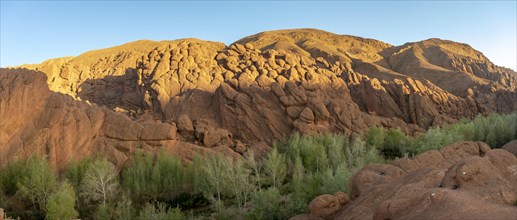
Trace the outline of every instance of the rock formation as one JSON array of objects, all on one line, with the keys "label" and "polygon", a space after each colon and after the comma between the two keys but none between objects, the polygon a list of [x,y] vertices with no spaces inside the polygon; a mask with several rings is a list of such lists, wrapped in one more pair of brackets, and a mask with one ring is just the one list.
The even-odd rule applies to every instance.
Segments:
[{"label": "rock formation", "polygon": [[169,149],[187,160],[199,152],[210,151],[226,152],[236,156],[252,152],[264,154],[273,140],[283,138],[292,133],[334,132],[349,135],[358,134],[373,126],[396,127],[407,133],[421,132],[431,126],[473,117],[478,114],[501,113],[517,110],[517,75],[514,71],[496,66],[479,52],[466,45],[444,40],[432,39],[395,47],[379,41],[309,29],[266,32],[244,38],[229,46],[220,43],[191,39],[168,41],[138,41],[111,48],[91,51],[76,57],[52,59],[39,64],[0,70],[0,158],[5,161],[35,152],[49,154],[55,165],[66,165],[70,160],[98,152],[104,152],[121,165],[134,151]]},{"label": "rock formation", "polygon": [[[47,155],[50,162],[56,168],[66,167],[71,161],[80,159],[89,155],[102,155],[121,167],[131,154],[144,151],[157,152],[161,150],[179,155],[185,161],[192,160],[197,154],[210,154],[219,152],[229,156],[238,156],[230,149],[222,146],[207,148],[181,141],[177,137],[177,128],[174,123],[162,122],[149,118],[141,118],[137,120],[132,120],[126,115],[112,111],[106,108],[88,104],[74,99],[67,95],[50,91],[47,85],[46,75],[42,73],[23,69],[7,70],[3,69],[0,75],[0,117],[0,160],[2,164],[18,158],[25,158],[34,153]],[[213,138],[213,134],[204,134],[215,130],[208,127],[206,131],[199,131],[199,135],[205,135],[205,139]]]},{"label": "rock formation", "polygon": [[517,160],[516,156],[502,149],[491,149],[486,143],[469,141],[456,143],[445,147],[438,151],[434,150],[422,153],[410,159],[404,158],[393,161],[392,164],[370,164],[354,175],[349,181],[350,195],[351,201],[344,203],[337,202],[337,196],[323,195],[314,199],[309,206],[310,213],[296,216],[292,220],[312,219],[434,219],[517,219],[517,208],[511,205],[517,198]]},{"label": "rock formation", "polygon": [[512,141],[506,144],[502,147],[502,149],[506,150],[513,154],[517,157],[517,140],[513,140],[515,141]]}]

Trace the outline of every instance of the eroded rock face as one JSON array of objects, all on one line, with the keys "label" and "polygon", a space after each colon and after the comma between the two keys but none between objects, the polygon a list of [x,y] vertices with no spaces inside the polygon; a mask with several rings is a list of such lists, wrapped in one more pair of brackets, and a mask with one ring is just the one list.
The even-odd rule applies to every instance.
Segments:
[{"label": "eroded rock face", "polygon": [[94,106],[73,99],[67,95],[50,91],[46,82],[46,75],[42,73],[23,69],[10,70],[1,68],[0,75],[0,145],[0,160],[2,165],[8,161],[25,158],[32,154],[47,155],[51,164],[58,169],[64,168],[72,161],[76,161],[91,155],[99,155],[104,156],[117,165],[122,166],[130,157],[134,153],[145,151],[152,152],[164,151],[177,155],[186,162],[190,161],[197,155],[208,155],[220,153],[233,157],[240,157],[228,146],[217,145],[208,148],[178,140],[176,124],[152,120],[134,121],[124,114],[115,112],[102,107]]},{"label": "eroded rock face", "polygon": [[508,151],[501,149],[491,149],[486,143],[469,141],[456,143],[445,147],[438,151],[434,150],[422,153],[410,159],[404,158],[394,161],[390,164],[372,164],[367,166],[353,176],[349,182],[350,194],[351,201],[347,204],[339,206],[334,202],[327,202],[336,199],[329,195],[323,195],[313,200],[308,207],[323,203],[332,205],[325,206],[329,212],[318,212],[310,208],[310,213],[298,216],[294,218],[306,219],[312,216],[324,219],[514,219],[517,215],[517,208],[511,205],[517,198],[517,158]]},{"label": "eroded rock face", "polygon": [[507,112],[517,110],[517,96],[516,90],[517,73],[494,65],[480,53],[465,45],[445,40],[431,39],[396,47],[379,41],[309,29],[266,32],[244,38],[228,47],[220,43],[190,39],[157,42],[149,41],[139,41],[112,48],[89,52],[77,57],[50,60],[38,65],[29,65],[25,67],[45,72],[52,90],[68,94],[75,98],[108,107],[125,109],[131,117],[138,118],[150,114],[158,120],[179,122],[182,115],[186,115],[190,120],[207,119],[246,142],[259,141],[270,141],[297,130],[303,133],[318,132],[341,132],[347,134],[357,133],[369,126],[400,127],[410,133],[447,122],[455,122],[458,118],[472,117],[480,113]]},{"label": "eroded rock face", "polygon": [[[1,99],[2,124],[0,157],[26,155],[32,145],[44,145],[67,154],[91,152],[93,148],[110,149],[115,145],[123,152],[131,152],[135,149],[152,150],[175,141],[213,149],[228,148],[244,156],[249,149],[260,155],[268,150],[263,145],[297,132],[304,133],[331,132],[349,135],[360,133],[373,126],[397,127],[410,134],[423,131],[432,126],[485,113],[517,111],[516,72],[493,65],[480,53],[465,45],[437,39],[408,44],[396,47],[379,41],[309,29],[266,32],[244,38],[229,46],[220,43],[191,39],[168,41],[138,41],[111,48],[88,52],[79,56],[48,60],[40,64],[22,66],[47,75],[24,73],[22,77],[13,76],[26,70],[3,69]],[[60,128],[72,131],[59,133]],[[34,119],[36,124],[27,120]]]}]

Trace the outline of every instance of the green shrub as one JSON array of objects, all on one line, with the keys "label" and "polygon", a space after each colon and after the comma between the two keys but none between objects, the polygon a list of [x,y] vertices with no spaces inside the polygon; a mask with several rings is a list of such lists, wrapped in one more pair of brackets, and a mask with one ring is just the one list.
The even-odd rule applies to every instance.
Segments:
[{"label": "green shrub", "polygon": [[369,129],[367,133],[367,141],[366,141],[369,146],[378,147],[384,146],[385,134],[385,128],[373,127]]},{"label": "green shrub", "polygon": [[345,160],[343,153],[344,149],[347,144],[347,139],[343,136],[332,134],[326,134],[306,136],[301,136],[298,134],[293,134],[285,146],[279,147],[287,156],[289,160],[288,163],[293,163],[298,158],[301,160],[305,169],[311,172],[317,172],[325,169],[329,166],[335,169]]},{"label": "green shrub", "polygon": [[105,204],[100,203],[96,208],[96,209],[92,215],[92,218],[95,220],[101,220],[112,219],[111,212],[110,212],[112,208],[110,204],[107,203]]},{"label": "green shrub", "polygon": [[185,182],[186,171],[180,160],[176,156],[166,155],[163,153],[157,155],[156,161],[153,167],[151,178],[151,182],[157,185],[156,188],[159,196],[171,199],[174,198],[181,193],[188,183]]},{"label": "green shrub", "polygon": [[154,199],[159,199],[165,201],[172,201],[183,192],[191,192],[194,188],[194,171],[189,167],[184,166],[176,156],[160,153],[155,156],[156,158],[151,154],[140,154],[134,155],[132,163],[122,171],[122,184],[124,188],[131,192],[132,199],[141,205]]},{"label": "green shrub", "polygon": [[9,162],[5,167],[1,169],[0,176],[0,186],[2,186],[0,189],[6,196],[12,196],[18,191],[19,183],[23,180],[25,175],[26,175],[26,166],[24,161],[22,160],[18,160],[14,162]]},{"label": "green shrub", "polygon": [[463,119],[458,122],[459,123],[451,124],[449,125],[449,129],[453,131],[456,134],[458,134],[462,136],[463,138],[463,140],[476,140],[475,138],[476,128],[474,124],[470,121],[466,119]]},{"label": "green shrub", "polygon": [[321,194],[332,194],[340,191],[342,192],[349,193],[348,185],[348,181],[350,177],[351,177],[353,173],[352,174],[351,168],[350,170],[344,162],[341,166],[336,169],[328,169],[324,172],[322,174],[324,180],[322,183],[321,190]]},{"label": "green shrub", "polygon": [[113,219],[122,220],[133,219],[135,212],[132,201],[128,195],[122,194],[120,198],[118,198],[114,208],[113,216]]},{"label": "green shrub", "polygon": [[280,149],[287,155],[287,163],[290,166],[288,178],[289,186],[287,191],[290,195],[290,203],[282,209],[282,213],[287,213],[291,216],[305,211],[307,203],[315,197],[324,193],[335,193],[339,191],[348,192],[348,181],[352,174],[368,163],[381,163],[385,162],[384,158],[380,155],[378,150],[373,146],[367,145],[366,142],[359,138],[349,141],[346,137],[341,135],[327,134],[307,136],[301,136],[295,133],[284,145],[276,146]]},{"label": "green shrub", "polygon": [[142,220],[180,220],[187,219],[185,215],[183,214],[179,208],[173,208],[171,209],[166,207],[166,205],[162,203],[157,203],[156,205],[152,204],[148,204],[144,206],[144,207],[140,212],[137,218],[135,219]]},{"label": "green shrub", "polygon": [[4,212],[4,216],[1,216],[0,217],[3,217],[4,220],[19,220],[22,218],[17,217],[19,218],[14,218],[10,216],[9,216],[5,213]]},{"label": "green shrub", "polygon": [[[456,124],[451,125],[452,129],[455,129],[459,131],[459,133],[463,135],[465,140],[482,141],[490,145],[491,147],[498,148],[510,141],[517,138],[517,112],[509,114],[494,114],[487,116],[479,115],[472,120],[471,121],[463,120]],[[449,128],[444,130],[449,131]]]},{"label": "green shrub", "polygon": [[416,145],[412,148],[417,148],[416,153],[421,153],[430,150],[438,150],[444,146],[452,144],[461,141],[465,140],[464,136],[456,130],[451,127],[446,126],[442,128],[438,127],[431,128],[424,134],[417,138]]},{"label": "green shrub", "polygon": [[73,186],[66,181],[61,183],[57,191],[49,197],[46,206],[46,220],[71,219],[75,219],[78,217],[78,213],[75,208],[75,204],[76,196]]},{"label": "green shrub", "polygon": [[280,219],[289,219],[297,214],[306,213],[308,212],[308,205],[310,201],[303,194],[301,195],[295,194],[291,194],[286,204],[282,204],[282,207],[279,214],[280,215]]},{"label": "green shrub", "polygon": [[387,158],[395,158],[400,157],[403,155],[403,151],[407,142],[407,138],[408,139],[404,133],[398,129],[391,129],[387,131],[383,146],[381,150],[381,153]]},{"label": "green shrub", "polygon": [[247,215],[247,219],[255,219],[259,220],[264,219],[269,219],[271,220],[280,219],[280,212],[282,207],[281,204],[281,195],[279,190],[275,187],[271,187],[264,190],[260,190],[255,193],[252,198],[252,206]]},{"label": "green shrub", "polygon": [[497,148],[501,147],[508,142],[512,140],[517,138],[516,131],[517,133],[517,112],[512,114],[504,115],[493,114],[487,117],[477,116],[473,121],[475,128],[480,127],[479,132],[476,132],[477,136],[480,140],[485,142],[491,146]]},{"label": "green shrub", "polygon": [[494,114],[486,116],[479,115],[472,120],[461,119],[458,123],[452,124],[446,124],[440,127],[429,128],[427,132],[416,137],[412,143],[406,144],[405,153],[418,154],[430,150],[437,150],[447,145],[461,141],[481,141],[486,143],[493,148],[498,148],[512,140],[517,139],[517,111],[516,113],[499,115],[500,114]]},{"label": "green shrub", "polygon": [[385,159],[381,156],[379,152],[375,147],[371,146],[367,146],[365,142],[360,138],[356,138],[347,146],[346,146],[344,151],[346,160],[347,167],[350,171],[354,172],[360,169],[364,166],[370,163],[384,163]]},{"label": "green shrub", "polygon": [[322,194],[322,186],[324,185],[324,181],[323,176],[321,172],[312,172],[310,173],[306,173],[305,178],[305,188],[304,192],[306,200],[310,201],[317,196],[318,196]]}]

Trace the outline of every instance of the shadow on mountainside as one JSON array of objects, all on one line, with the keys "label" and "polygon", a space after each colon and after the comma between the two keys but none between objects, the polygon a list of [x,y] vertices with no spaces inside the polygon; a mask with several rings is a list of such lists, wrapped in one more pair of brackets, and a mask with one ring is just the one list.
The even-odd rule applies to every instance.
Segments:
[{"label": "shadow on mountainside", "polygon": [[81,100],[90,102],[100,106],[104,106],[110,109],[113,109],[117,107],[127,110],[133,110],[138,111],[146,108],[145,97],[145,90],[141,83],[136,69],[132,68],[127,68],[124,75],[116,76],[107,76],[103,78],[95,79],[86,79],[79,87],[77,95],[79,96]]}]

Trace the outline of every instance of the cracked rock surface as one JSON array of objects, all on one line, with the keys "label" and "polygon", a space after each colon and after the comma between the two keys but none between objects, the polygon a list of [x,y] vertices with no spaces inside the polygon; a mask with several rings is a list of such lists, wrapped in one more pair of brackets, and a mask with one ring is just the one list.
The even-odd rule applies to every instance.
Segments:
[{"label": "cracked rock surface", "polygon": [[337,34],[311,29],[297,29],[265,32],[243,38],[228,47],[222,43],[191,39],[183,39],[171,41],[137,41],[110,48],[91,51],[75,57],[51,59],[42,63],[0,70],[0,157],[2,162],[26,156],[33,152],[48,154],[56,167],[66,166],[71,160],[98,153],[108,153],[114,162],[122,166],[134,152],[166,150],[178,155],[186,161],[198,154],[218,152],[238,157],[252,151],[258,154],[264,154],[273,140],[283,138],[296,131],[305,134],[326,132],[341,133],[349,136],[360,133],[373,126],[396,127],[410,134],[421,132],[432,126],[455,122],[462,118],[471,118],[479,114],[503,113],[517,110],[517,72],[496,66],[479,52],[464,44],[438,39],[434,39],[394,46],[376,40]]}]

